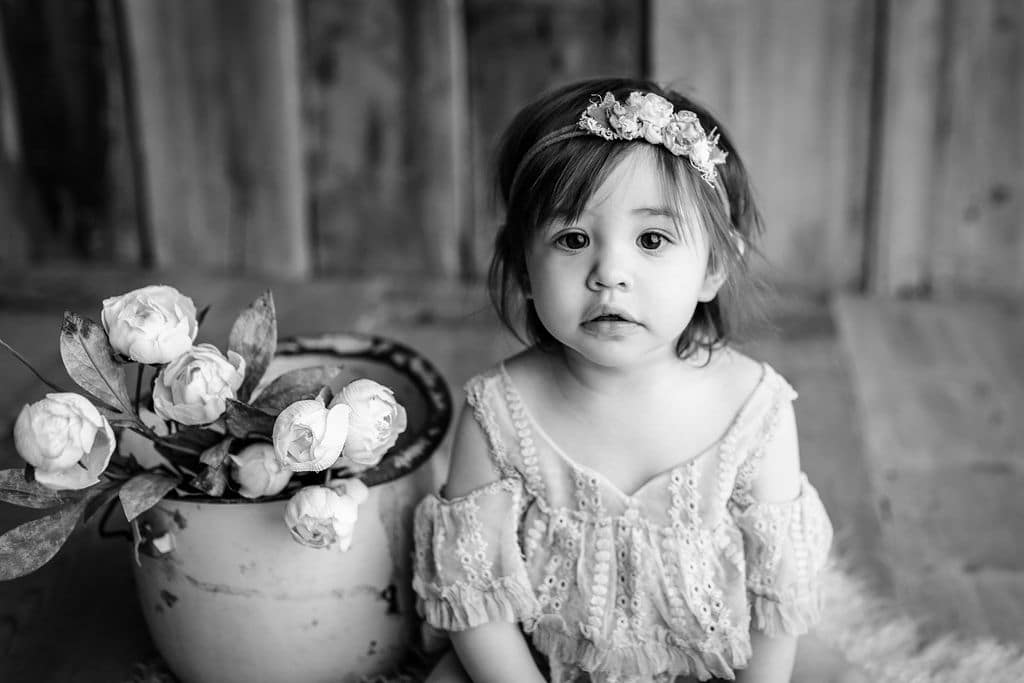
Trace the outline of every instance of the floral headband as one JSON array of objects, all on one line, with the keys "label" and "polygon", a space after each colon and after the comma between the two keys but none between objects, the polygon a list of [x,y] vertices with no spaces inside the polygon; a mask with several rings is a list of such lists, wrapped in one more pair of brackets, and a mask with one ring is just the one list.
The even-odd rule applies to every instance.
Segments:
[{"label": "floral headband", "polygon": [[685,110],[674,112],[672,103],[660,95],[633,90],[629,95],[625,103],[619,102],[611,92],[606,92],[604,96],[594,95],[590,104],[582,114],[577,124],[554,131],[540,139],[524,156],[519,165],[521,170],[530,158],[547,146],[571,138],[589,134],[596,135],[610,141],[621,140],[628,141],[641,138],[649,143],[663,146],[676,156],[685,156],[709,186],[715,189],[728,209],[728,199],[715,167],[725,162],[727,153],[718,146],[719,135],[716,128],[706,134],[695,113]]}]

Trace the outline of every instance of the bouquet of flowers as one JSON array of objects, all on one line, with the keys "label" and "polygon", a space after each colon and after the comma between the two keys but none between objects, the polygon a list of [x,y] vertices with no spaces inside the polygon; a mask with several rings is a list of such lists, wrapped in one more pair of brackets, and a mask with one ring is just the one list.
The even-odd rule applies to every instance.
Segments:
[{"label": "bouquet of flowers", "polygon": [[[53,391],[21,410],[14,427],[14,444],[26,467],[0,471],[0,501],[51,512],[0,535],[0,580],[28,574],[52,559],[81,519],[87,520],[118,499],[133,532],[136,554],[142,541],[137,518],[168,494],[253,499],[290,496],[283,520],[295,540],[310,547],[349,549],[359,505],[369,492],[355,474],[378,463],[406,427],[406,413],[390,389],[370,379],[356,379],[334,394],[330,386],[341,368],[329,366],[294,369],[272,379],[265,377],[277,344],[277,326],[272,294],[268,291],[242,312],[232,326],[225,354],[209,343],[194,344],[207,308],[198,313],[192,300],[171,286],[147,286],[103,301],[100,324],[66,311],[60,333],[60,353],[68,374],[84,392],[67,391],[44,379],[15,349],[0,341]],[[148,552],[170,552],[170,537],[157,537]],[[134,364],[134,393],[128,388]]]}]

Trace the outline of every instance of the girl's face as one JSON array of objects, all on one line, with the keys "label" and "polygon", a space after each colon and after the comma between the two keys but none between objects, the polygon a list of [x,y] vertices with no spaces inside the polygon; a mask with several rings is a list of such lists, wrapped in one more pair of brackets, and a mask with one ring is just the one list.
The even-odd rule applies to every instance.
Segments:
[{"label": "girl's face", "polygon": [[[564,347],[591,362],[604,367],[626,367],[654,360],[676,359],[676,342],[692,318],[697,302],[713,299],[724,278],[707,272],[709,250],[703,229],[692,224],[693,217],[681,216],[665,192],[654,153],[641,147],[626,154],[587,203],[579,219],[573,223],[558,217],[539,229],[527,248],[526,263],[531,297],[540,321]],[[676,225],[687,226],[684,234]]]}]

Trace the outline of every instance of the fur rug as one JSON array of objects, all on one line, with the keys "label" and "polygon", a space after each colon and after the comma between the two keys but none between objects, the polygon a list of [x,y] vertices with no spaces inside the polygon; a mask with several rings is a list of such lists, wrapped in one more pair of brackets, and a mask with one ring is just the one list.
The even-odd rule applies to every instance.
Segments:
[{"label": "fur rug", "polygon": [[[971,639],[949,633],[925,642],[924,630],[919,622],[902,614],[852,573],[834,565],[826,574],[824,618],[813,633],[815,639],[836,651],[832,664],[814,669],[813,683],[859,681],[885,683],[1024,683],[1024,653],[1019,646],[998,643],[990,639]],[[429,671],[429,659],[415,656],[390,674],[365,679],[365,683],[416,683]],[[176,679],[160,660],[137,664],[127,683],[176,683]],[[812,683],[812,678],[797,676],[793,683]]]},{"label": "fur rug", "polygon": [[826,575],[824,619],[814,630],[816,636],[842,653],[847,660],[866,675],[866,680],[893,683],[966,683],[975,681],[989,683],[1024,683],[1024,653],[1019,646],[1000,643],[990,639],[972,639],[953,634],[947,634],[924,641],[922,624],[894,609],[890,603],[868,589],[865,583],[852,574],[834,566]]}]

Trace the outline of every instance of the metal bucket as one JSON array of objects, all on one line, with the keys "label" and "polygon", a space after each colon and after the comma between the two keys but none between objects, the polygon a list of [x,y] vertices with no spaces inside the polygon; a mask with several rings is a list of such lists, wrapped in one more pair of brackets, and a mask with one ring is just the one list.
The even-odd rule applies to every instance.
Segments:
[{"label": "metal bucket", "polygon": [[409,421],[406,432],[377,467],[359,476],[370,488],[369,499],[361,505],[350,550],[308,548],[293,541],[282,519],[288,495],[264,502],[168,497],[144,515],[139,526],[147,535],[171,534],[173,549],[160,557],[143,553],[134,569],[142,610],[157,648],[173,672],[185,683],[354,681],[395,668],[417,640],[418,628],[411,588],[412,516],[414,505],[438,484],[432,467],[421,467],[441,441],[452,417],[448,387],[434,368],[412,350],[385,339],[342,335],[292,340],[281,344],[270,371],[275,374],[298,367],[339,363],[344,369],[339,385],[358,377],[370,377],[394,389],[398,400],[406,407]]}]

